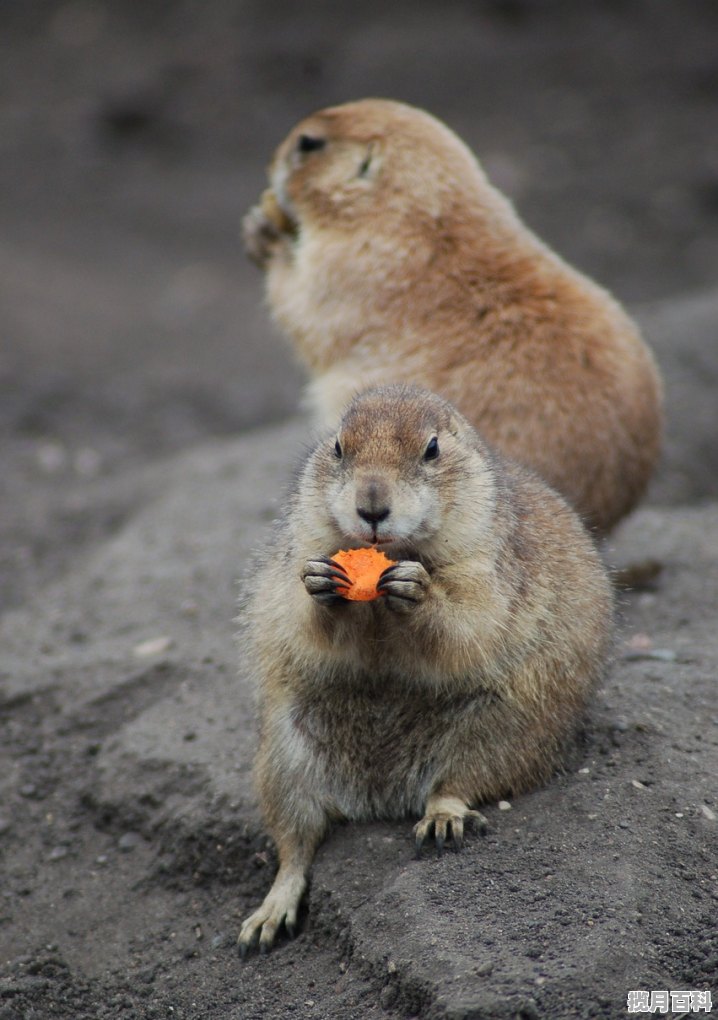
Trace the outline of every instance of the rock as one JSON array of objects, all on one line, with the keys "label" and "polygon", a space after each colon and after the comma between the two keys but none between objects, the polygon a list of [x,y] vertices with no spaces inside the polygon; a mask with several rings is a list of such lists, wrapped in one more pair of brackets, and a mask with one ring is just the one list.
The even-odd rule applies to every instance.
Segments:
[{"label": "rock", "polygon": [[118,841],[118,849],[124,853],[128,853],[131,852],[143,843],[143,838],[140,833],[129,831],[121,836]]},{"label": "rock", "polygon": [[132,653],[139,658],[148,658],[158,656],[163,654],[171,648],[173,643],[172,638],[165,636],[161,636],[142,641],[135,646]]}]

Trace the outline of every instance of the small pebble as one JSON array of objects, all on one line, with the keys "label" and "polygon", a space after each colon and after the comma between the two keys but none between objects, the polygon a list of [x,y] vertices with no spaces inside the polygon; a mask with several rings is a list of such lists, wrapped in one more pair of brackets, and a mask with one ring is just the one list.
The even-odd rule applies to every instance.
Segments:
[{"label": "small pebble", "polygon": [[11,829],[11,824],[9,820],[3,817],[0,817],[0,836]]},{"label": "small pebble", "polygon": [[118,848],[125,853],[133,851],[142,841],[142,836],[136,832],[131,831],[123,834],[118,841]]},{"label": "small pebble", "polygon": [[167,636],[161,636],[141,642],[134,647],[133,654],[139,658],[147,658],[163,654],[171,648],[173,643],[171,638]]},{"label": "small pebble", "polygon": [[19,791],[22,796],[27,798],[31,798],[37,795],[37,788],[34,784],[28,783],[21,786]]},{"label": "small pebble", "polygon": [[66,465],[67,461],[67,452],[63,446],[59,443],[49,442],[41,445],[36,452],[37,463],[41,470],[49,474],[55,474],[62,470]]},{"label": "small pebble", "polygon": [[578,774],[590,774],[590,768],[586,767],[585,767],[578,770]]},{"label": "small pebble", "polygon": [[635,779],[631,780],[631,784],[634,788],[638,789],[643,790],[647,789],[647,786],[641,782]]},{"label": "small pebble", "polygon": [[493,971],[493,963],[487,960],[476,967],[476,975],[484,977],[491,975]]},{"label": "small pebble", "polygon": [[511,803],[505,800],[500,800],[497,806],[499,810],[504,811],[508,811],[512,809]]},{"label": "small pebble", "polygon": [[633,651],[647,651],[651,649],[653,644],[652,640],[648,634],[639,631],[626,641],[626,647]]},{"label": "small pebble", "polygon": [[711,808],[704,804],[701,807],[701,812],[708,820],[713,821],[717,821],[717,816],[715,812]]},{"label": "small pebble", "polygon": [[48,861],[55,861],[60,860],[67,856],[68,852],[68,848],[64,846],[55,846],[50,852],[48,856]]},{"label": "small pebble", "polygon": [[640,650],[628,649],[623,656],[624,660],[630,661],[645,660],[651,660],[667,662],[674,662],[677,658],[677,653],[671,649],[654,649]]},{"label": "small pebble", "polygon": [[678,656],[676,651],[671,649],[656,649],[651,652],[649,657],[658,661],[673,662],[677,660]]}]

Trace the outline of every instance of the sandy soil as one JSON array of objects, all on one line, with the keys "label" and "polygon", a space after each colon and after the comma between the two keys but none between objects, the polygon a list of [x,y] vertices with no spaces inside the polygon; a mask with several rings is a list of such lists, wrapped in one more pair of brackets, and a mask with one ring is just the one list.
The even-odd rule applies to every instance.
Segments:
[{"label": "sandy soil", "polygon": [[[507,0],[470,4],[221,3],[38,2],[0,14],[0,318],[0,457],[3,461],[0,530],[0,1020],[314,1017],[537,1018],[624,1016],[628,989],[711,988],[718,1001],[717,738],[718,433],[718,10],[707,0],[672,4]],[[489,834],[469,840],[463,855],[413,861],[410,823],[341,828],[319,852],[302,933],[267,958],[240,964],[234,945],[239,919],[266,891],[275,863],[259,822],[249,776],[254,738],[252,698],[233,636],[237,582],[276,509],[307,426],[296,414],[302,379],[261,308],[261,280],[239,246],[239,218],[263,186],[263,165],[293,121],[319,105],[369,94],[389,95],[426,106],[467,138],[527,221],[565,256],[612,288],[639,318],[666,374],[669,421],[665,461],[650,497],[605,551],[612,563],[657,556],[665,566],[656,590],[625,595],[614,669],[588,720],[580,749],[564,776],[503,812],[491,806]]]}]

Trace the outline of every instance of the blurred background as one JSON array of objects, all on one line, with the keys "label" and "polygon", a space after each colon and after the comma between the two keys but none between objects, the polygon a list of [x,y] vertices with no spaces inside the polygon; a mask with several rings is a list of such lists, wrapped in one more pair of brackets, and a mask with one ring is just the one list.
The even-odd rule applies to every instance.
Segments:
[{"label": "blurred background", "polygon": [[274,147],[297,120],[318,107],[374,94],[426,107],[453,127],[479,155],[493,181],[512,198],[525,221],[569,260],[612,289],[629,308],[714,287],[718,262],[718,5],[712,0],[661,2],[645,0],[485,0],[368,2],[264,0],[133,0],[0,3],[0,446],[6,495],[0,522],[0,581],[11,604],[21,600],[92,537],[118,526],[127,473],[185,446],[280,418],[295,410],[302,378],[262,306],[262,274],[243,257],[239,220],[264,186],[264,169]]}]

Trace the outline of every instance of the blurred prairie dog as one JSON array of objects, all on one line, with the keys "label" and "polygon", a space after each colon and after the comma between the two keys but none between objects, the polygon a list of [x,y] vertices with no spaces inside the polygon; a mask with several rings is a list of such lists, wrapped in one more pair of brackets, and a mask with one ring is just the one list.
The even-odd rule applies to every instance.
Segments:
[{"label": "blurred prairie dog", "polygon": [[453,132],[428,113],[393,101],[370,99],[322,110],[299,123],[279,147],[269,168],[271,187],[244,220],[247,253],[265,269],[268,300],[273,316],[291,339],[309,374],[308,402],[321,422],[334,425],[345,403],[362,388],[397,381],[422,385],[450,399],[495,448],[533,469],[570,501],[589,527],[606,534],[641,498],[659,456],[662,427],[662,386],[651,353],[618,303],[603,289],[566,264],[521,223],[509,202],[489,183],[475,157]]},{"label": "blurred prairie dog", "polygon": [[[480,819],[476,805],[525,791],[547,780],[558,764],[590,693],[602,676],[611,644],[613,592],[590,537],[566,502],[531,473],[494,455],[462,416],[443,399],[422,390],[395,385],[362,393],[348,408],[337,431],[320,441],[305,463],[297,489],[254,576],[247,616],[249,659],[256,667],[260,698],[260,740],[255,774],[264,818],[279,852],[279,872],[263,904],[243,924],[238,941],[243,954],[257,942],[266,951],[283,923],[292,935],[314,852],[332,820],[421,817],[415,829],[418,847],[432,836],[440,849],[447,837],[460,846],[465,820]],[[373,602],[347,602],[336,591],[346,577],[331,558],[341,548],[377,546],[398,564],[384,571],[378,586],[384,594]]]}]

